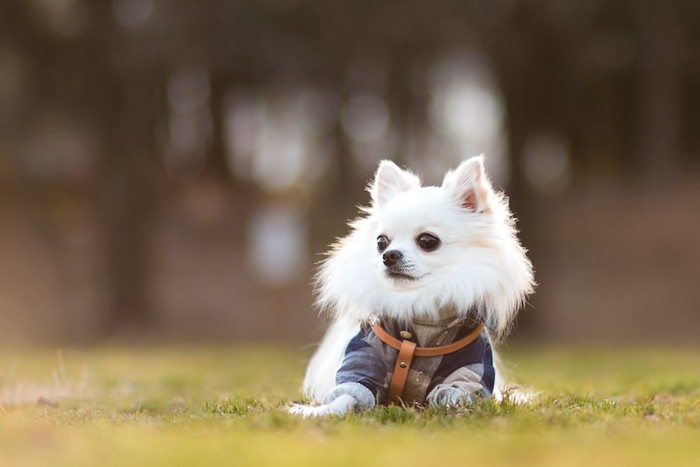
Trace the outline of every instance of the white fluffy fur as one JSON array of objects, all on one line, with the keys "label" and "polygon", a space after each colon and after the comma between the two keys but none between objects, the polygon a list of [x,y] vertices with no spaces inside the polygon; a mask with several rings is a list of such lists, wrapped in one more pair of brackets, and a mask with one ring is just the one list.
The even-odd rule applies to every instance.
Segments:
[{"label": "white fluffy fur", "polygon": [[[320,266],[317,276],[317,302],[321,310],[331,314],[333,321],[320,346],[308,365],[304,383],[304,393],[318,403],[334,385],[334,379],[348,342],[357,331],[359,323],[373,316],[381,315],[409,321],[417,317],[437,317],[441,308],[453,306],[463,313],[477,306],[493,340],[499,340],[507,334],[519,308],[534,286],[532,266],[517,238],[514,220],[504,196],[493,190],[484,168],[482,155],[465,161],[455,170],[447,173],[440,187],[421,187],[419,178],[388,161],[382,161],[369,188],[372,198],[371,206],[363,209],[365,215],[351,223],[351,233],[337,242]],[[379,235],[387,235],[391,240],[390,248],[401,250],[415,280],[409,281],[397,280],[387,277],[376,240]],[[441,239],[441,246],[432,252],[422,251],[416,244],[416,237],[423,232],[432,233]],[[497,386],[504,384],[497,375]]]}]

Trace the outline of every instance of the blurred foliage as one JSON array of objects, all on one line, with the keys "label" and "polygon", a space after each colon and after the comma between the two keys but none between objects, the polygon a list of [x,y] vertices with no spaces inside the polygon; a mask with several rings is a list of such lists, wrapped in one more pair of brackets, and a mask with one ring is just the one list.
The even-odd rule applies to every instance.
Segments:
[{"label": "blurred foliage", "polygon": [[[546,235],[538,199],[604,181],[672,180],[697,166],[700,86],[700,63],[695,52],[700,38],[700,8],[695,1],[651,2],[463,1],[407,1],[203,0],[199,2],[143,0],[35,0],[3,2],[0,10],[0,191],[8,223],[29,219],[32,234],[16,233],[22,240],[37,237],[49,253],[38,251],[37,268],[47,256],[60,278],[45,301],[64,301],[59,331],[48,333],[61,339],[83,339],[119,331],[159,326],[163,309],[187,300],[154,280],[180,247],[162,231],[196,235],[200,243],[227,236],[240,245],[256,236],[254,214],[275,205],[267,231],[293,230],[290,242],[303,258],[309,256],[295,238],[310,243],[314,252],[342,232],[345,219],[352,217],[373,163],[381,156],[429,170],[443,170],[463,154],[436,128],[431,83],[436,64],[446,56],[478,56],[503,106],[503,147],[508,177],[503,179],[522,227],[524,241],[537,259],[546,257]],[[239,267],[228,280],[241,283],[235,301],[255,304],[266,291],[250,292],[261,284],[246,281],[250,246],[236,251]],[[306,284],[309,274],[293,256],[275,280]],[[361,140],[386,125],[387,144],[371,147]],[[261,308],[307,307],[309,300],[282,298]],[[292,123],[304,121],[314,138],[300,139]],[[261,112],[269,127],[266,133],[255,126]],[[476,154],[485,148],[475,144],[466,149]],[[251,143],[257,145],[255,153],[244,153]],[[250,109],[236,118],[235,108]]]}]

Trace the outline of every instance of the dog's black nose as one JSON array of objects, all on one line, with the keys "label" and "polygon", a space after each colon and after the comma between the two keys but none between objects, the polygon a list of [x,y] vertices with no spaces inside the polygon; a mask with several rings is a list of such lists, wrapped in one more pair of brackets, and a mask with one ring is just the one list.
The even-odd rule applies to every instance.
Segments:
[{"label": "dog's black nose", "polygon": [[386,267],[390,267],[394,265],[401,260],[402,256],[401,252],[397,250],[391,250],[386,252],[382,255],[383,263]]}]

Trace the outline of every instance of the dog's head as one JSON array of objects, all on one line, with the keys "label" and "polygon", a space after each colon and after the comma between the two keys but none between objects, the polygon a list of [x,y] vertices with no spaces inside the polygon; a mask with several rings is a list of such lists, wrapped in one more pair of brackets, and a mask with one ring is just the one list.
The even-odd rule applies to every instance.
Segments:
[{"label": "dog's head", "polygon": [[355,314],[360,320],[376,313],[406,319],[420,316],[435,317],[447,305],[463,312],[476,308],[496,335],[505,333],[523,299],[533,288],[532,267],[515,235],[514,223],[504,197],[493,190],[485,171],[482,157],[475,157],[463,162],[456,170],[447,173],[440,187],[421,187],[419,178],[388,161],[382,161],[369,188],[372,198],[372,206],[366,209],[367,216],[354,222],[351,234],[338,243],[320,269],[318,279],[319,303],[341,314]]},{"label": "dog's head", "polygon": [[401,169],[391,162],[383,161],[380,165],[370,191],[372,195],[376,238],[375,264],[387,287],[398,291],[425,287],[436,281],[443,282],[453,274],[464,260],[470,246],[488,241],[488,233],[483,239],[479,238],[481,218],[489,216],[490,208],[489,197],[492,191],[484,173],[482,158],[473,158],[463,164],[454,172],[448,173],[441,187],[421,187],[419,179],[414,175]]}]

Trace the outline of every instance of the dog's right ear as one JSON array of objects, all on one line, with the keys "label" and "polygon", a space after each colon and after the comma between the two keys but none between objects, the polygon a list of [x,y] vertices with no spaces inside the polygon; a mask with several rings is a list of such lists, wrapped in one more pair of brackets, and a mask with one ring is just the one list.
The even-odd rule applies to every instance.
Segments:
[{"label": "dog's right ear", "polygon": [[402,192],[420,187],[420,179],[415,175],[410,172],[401,169],[394,163],[388,160],[382,160],[379,165],[374,180],[368,189],[371,194],[373,205],[379,208],[392,198]]}]

